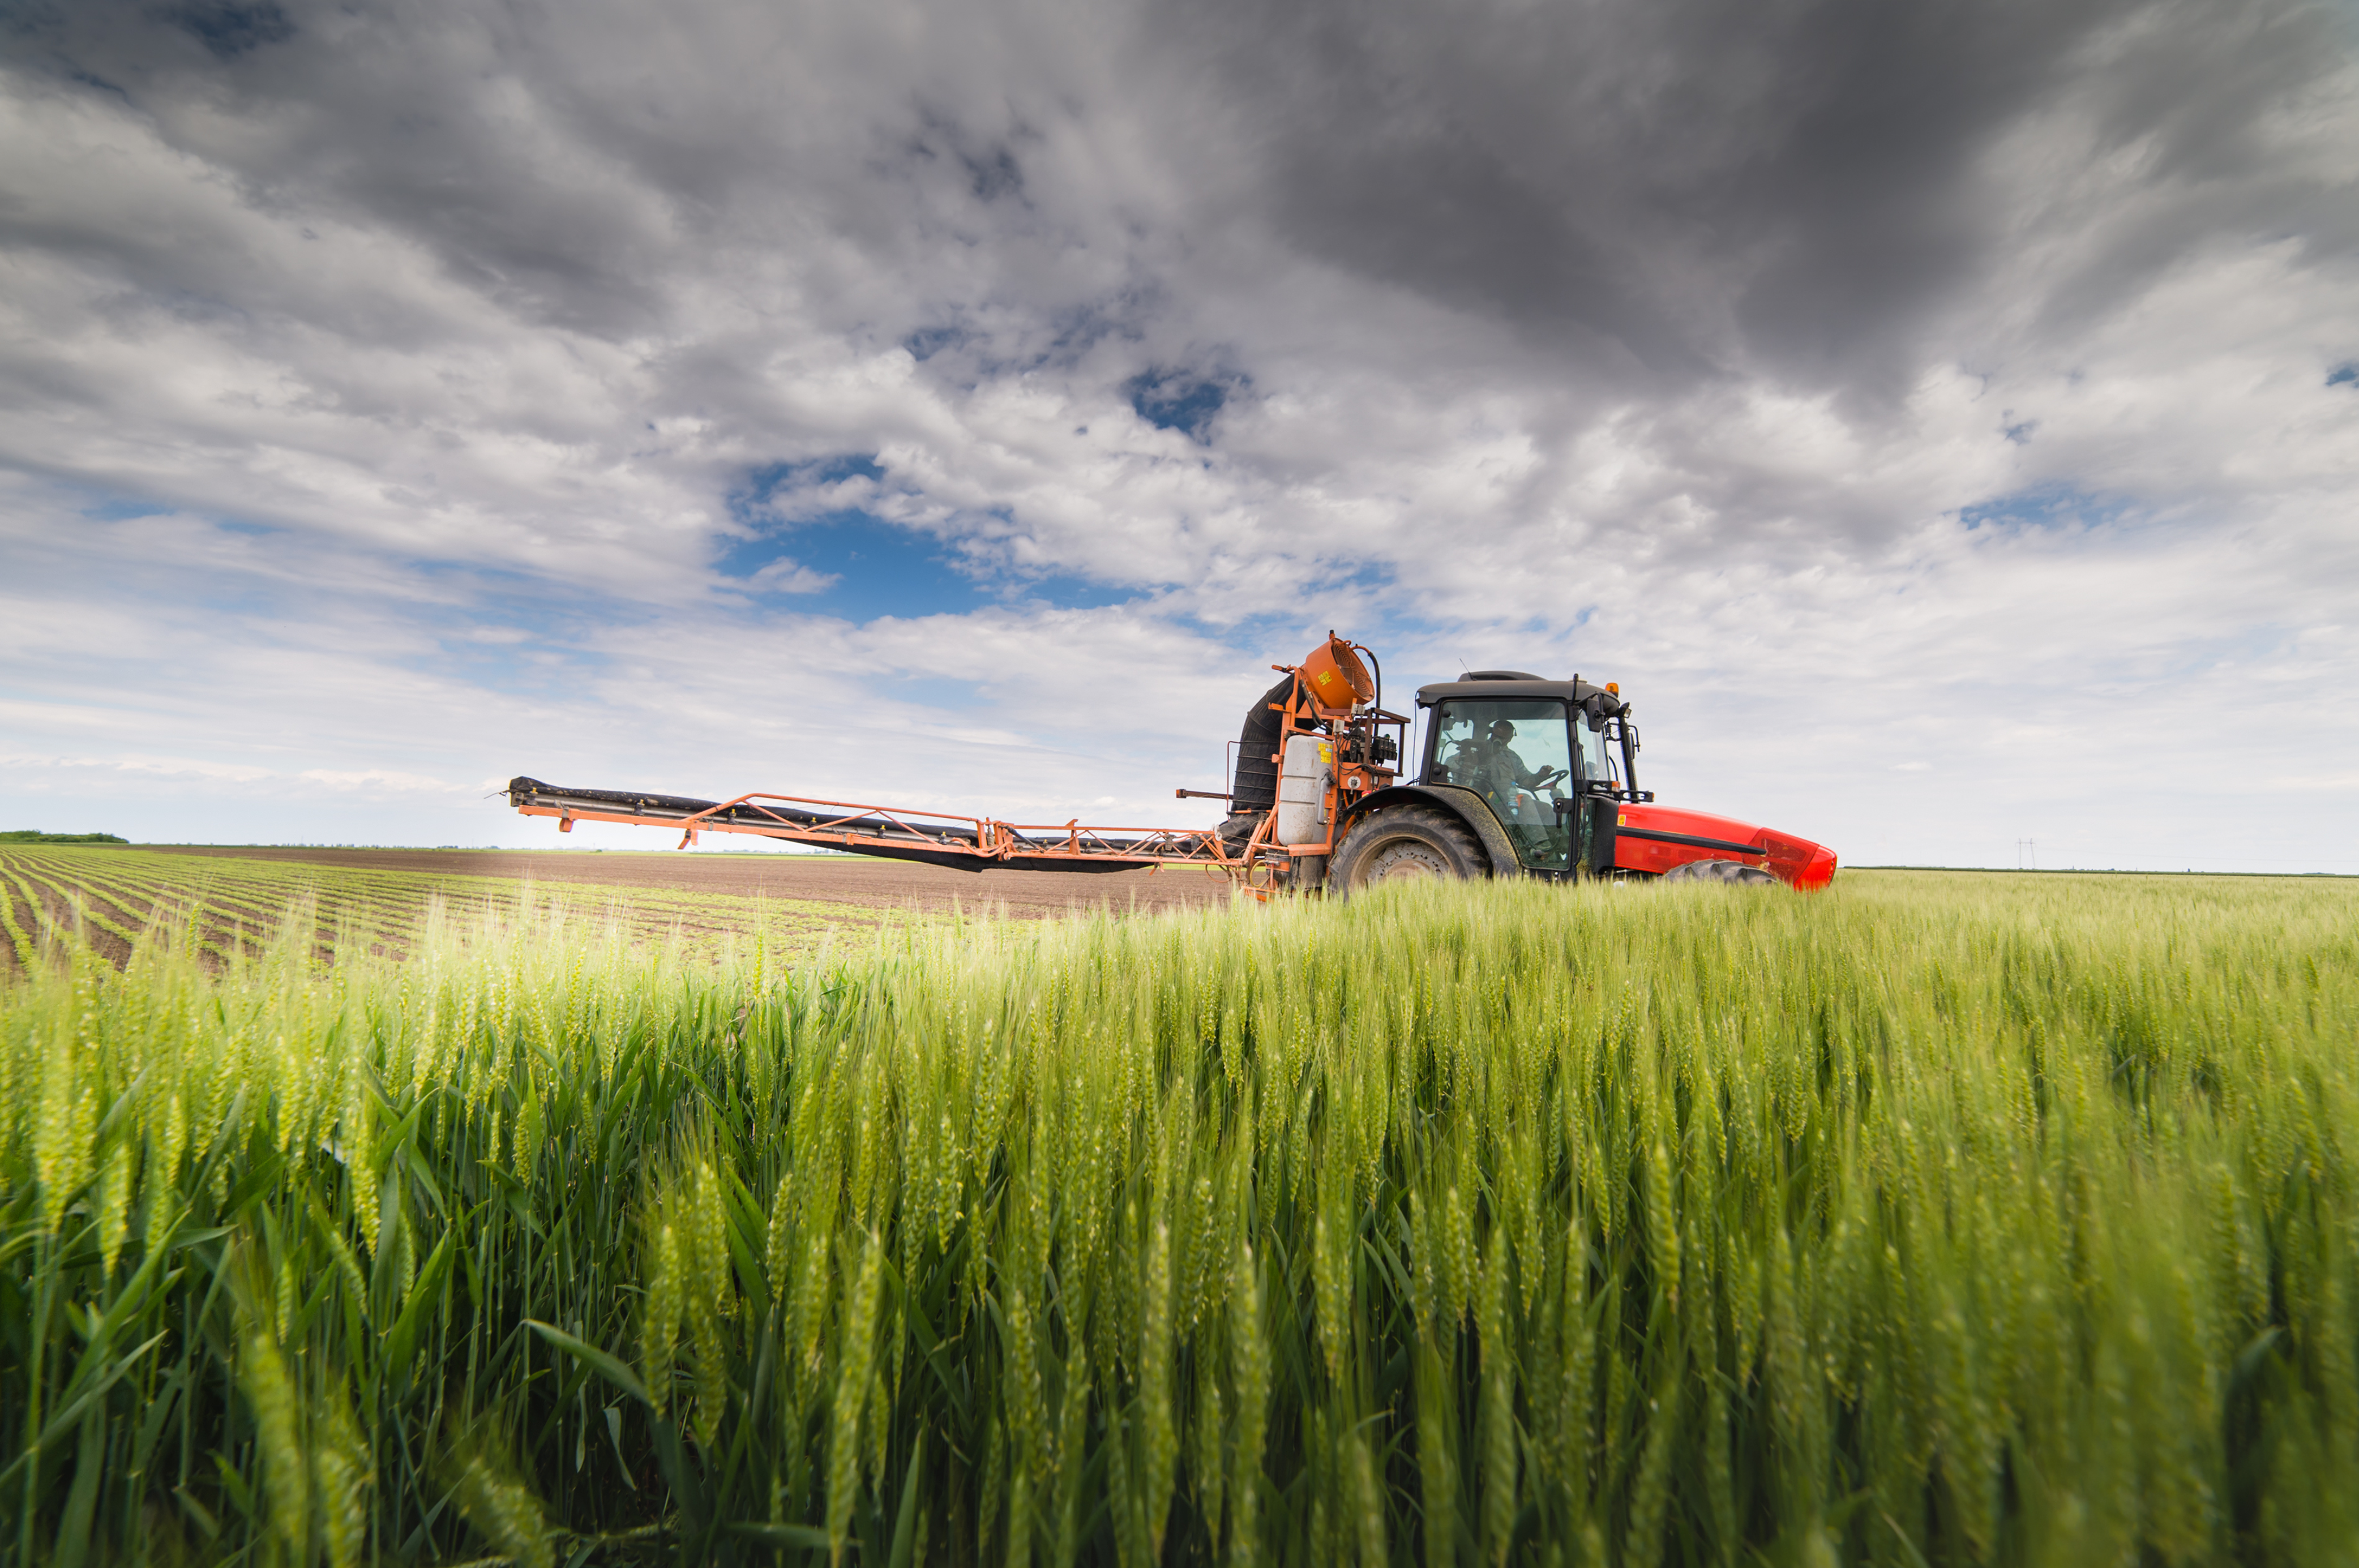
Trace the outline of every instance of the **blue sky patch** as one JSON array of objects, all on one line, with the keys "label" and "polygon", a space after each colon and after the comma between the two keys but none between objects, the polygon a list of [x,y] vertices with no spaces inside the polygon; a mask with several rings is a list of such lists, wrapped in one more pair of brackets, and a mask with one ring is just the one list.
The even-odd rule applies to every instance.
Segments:
[{"label": "blue sky patch", "polygon": [[166,514],[172,509],[149,501],[123,497],[97,503],[82,508],[81,513],[82,517],[101,521],[117,522]]},{"label": "blue sky patch", "polygon": [[946,349],[957,346],[965,340],[966,334],[961,328],[939,325],[922,328],[912,332],[903,340],[902,345],[917,361],[923,362]]},{"label": "blue sky patch", "polygon": [[1220,382],[1183,371],[1147,371],[1131,379],[1124,387],[1139,416],[1157,428],[1180,430],[1200,444],[1211,445],[1210,425],[1227,401],[1228,388]]},{"label": "blue sky patch", "polygon": [[1073,574],[1053,573],[1013,579],[995,589],[999,598],[1015,603],[1042,604],[1060,610],[1101,608],[1130,602],[1141,596],[1136,588],[1103,583]]},{"label": "blue sky patch", "polygon": [[746,579],[780,558],[835,581],[816,593],[764,593],[764,603],[775,611],[831,615],[863,624],[885,616],[909,618],[938,615],[966,615],[997,604],[1042,606],[1061,609],[1100,608],[1137,598],[1137,590],[1069,573],[997,576],[947,539],[862,513],[841,513],[741,544],[721,564],[726,575]]},{"label": "blue sky patch", "polygon": [[875,455],[853,452],[797,462],[786,462],[765,465],[751,472],[745,485],[727,497],[730,514],[740,522],[757,525],[766,520],[781,492],[839,483],[854,477],[881,482],[886,474]]},{"label": "blue sky patch", "polygon": [[1957,515],[1966,528],[2056,529],[2120,521],[2128,508],[2124,502],[2104,499],[2068,485],[2046,485],[2003,495],[1961,508]]},{"label": "blue sky patch", "polygon": [[[764,466],[727,500],[731,515],[748,530],[723,556],[716,567],[775,611],[830,615],[863,624],[878,618],[969,614],[995,604],[1027,604],[1066,609],[1105,607],[1136,599],[1138,591],[1071,573],[1012,572],[983,553],[968,554],[953,540],[852,506],[782,522],[794,495],[857,478],[880,483],[886,475],[873,455],[853,454]],[[792,574],[781,572],[764,583],[748,581],[782,561],[832,581],[815,590],[788,592]]]},{"label": "blue sky patch", "polygon": [[2326,386],[2331,387],[2359,383],[2359,363],[2347,363],[2333,369],[2326,378]]},{"label": "blue sky patch", "polygon": [[855,511],[835,514],[742,543],[723,561],[721,569],[731,577],[748,577],[781,557],[836,581],[818,593],[765,594],[766,602],[777,609],[831,615],[863,623],[888,615],[901,617],[967,614],[987,602],[978,583],[962,569],[951,548],[934,536]]},{"label": "blue sky patch", "polygon": [[886,521],[859,508],[840,509],[782,524],[780,501],[795,493],[857,479],[882,482],[886,474],[873,454],[845,453],[821,459],[769,464],[750,474],[746,485],[728,497],[731,515],[753,532],[730,548],[718,564],[722,573],[743,581],[783,559],[834,581],[818,592],[787,593],[753,588],[778,610],[836,616],[862,623],[889,615],[902,617],[969,613],[984,602],[976,583],[948,544],[932,535]]}]

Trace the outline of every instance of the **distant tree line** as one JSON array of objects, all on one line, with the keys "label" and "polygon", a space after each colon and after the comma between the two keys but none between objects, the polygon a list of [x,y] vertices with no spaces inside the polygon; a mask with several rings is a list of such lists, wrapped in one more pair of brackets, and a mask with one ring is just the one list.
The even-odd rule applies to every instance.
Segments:
[{"label": "distant tree line", "polygon": [[129,841],[117,835],[102,833],[73,834],[47,833],[36,830],[0,831],[0,844],[125,844]]}]

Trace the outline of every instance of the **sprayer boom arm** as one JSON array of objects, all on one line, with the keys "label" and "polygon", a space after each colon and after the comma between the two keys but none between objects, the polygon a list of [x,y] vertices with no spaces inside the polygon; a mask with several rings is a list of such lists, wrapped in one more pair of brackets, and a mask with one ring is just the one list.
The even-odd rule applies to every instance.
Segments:
[{"label": "sprayer boom arm", "polygon": [[1105,827],[1078,824],[1014,824],[988,818],[753,792],[724,801],[629,792],[559,787],[519,776],[507,786],[510,803],[522,814],[557,818],[562,833],[577,820],[682,828],[684,848],[705,832],[745,833],[888,858],[911,860],[976,871],[993,868],[1117,872],[1160,865],[1196,865],[1226,871],[1244,868],[1212,830]]}]

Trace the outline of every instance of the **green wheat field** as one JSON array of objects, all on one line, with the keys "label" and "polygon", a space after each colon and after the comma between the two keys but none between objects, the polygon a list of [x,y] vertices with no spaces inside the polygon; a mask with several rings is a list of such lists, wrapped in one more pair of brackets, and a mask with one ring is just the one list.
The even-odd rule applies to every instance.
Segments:
[{"label": "green wheat field", "polygon": [[2344,1563],[2359,1552],[2359,887],[2344,881],[1848,873],[1829,894],[1495,885],[1166,917],[910,926],[821,956],[764,938],[696,948],[558,905],[423,906],[391,958],[380,931],[326,958],[307,914],[259,946],[159,919],[124,950],[41,935],[0,999],[0,1526],[18,1563],[322,1563],[1326,1564]]}]

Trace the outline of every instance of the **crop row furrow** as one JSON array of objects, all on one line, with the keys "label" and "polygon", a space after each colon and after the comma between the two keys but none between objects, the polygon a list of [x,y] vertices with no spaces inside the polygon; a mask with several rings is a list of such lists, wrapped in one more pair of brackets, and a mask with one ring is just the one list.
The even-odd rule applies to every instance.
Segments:
[{"label": "crop row furrow", "polygon": [[[907,923],[907,913],[771,902],[764,898],[600,884],[517,881],[502,878],[170,854],[45,850],[23,859],[20,869],[40,890],[27,895],[39,924],[59,918],[60,894],[78,890],[93,932],[125,951],[147,924],[172,924],[196,950],[221,964],[269,944],[291,909],[313,909],[322,948],[345,944],[382,952],[406,952],[433,908],[440,908],[456,931],[488,920],[542,920],[552,910],[614,924],[631,943],[675,944],[716,954],[732,942],[756,938],[768,949],[787,951],[833,929],[874,931]],[[28,931],[22,946],[38,950],[39,940]]]},{"label": "crop row furrow", "polygon": [[[222,918],[258,935],[275,928],[285,908],[309,896],[318,904],[326,921],[357,919],[368,936],[391,939],[413,926],[422,899],[370,894],[353,898],[332,881],[307,876],[285,876],[264,882],[250,879],[246,888],[236,893],[223,890],[219,879],[209,877],[196,884],[189,895]],[[276,893],[279,909],[268,909],[266,901]]]},{"label": "crop row furrow", "polygon": [[61,931],[71,927],[72,902],[36,870],[23,867],[10,867],[9,876],[17,892],[30,907],[33,919],[44,944]]},{"label": "crop row furrow", "polygon": [[147,924],[144,913],[126,908],[113,896],[88,880],[54,876],[41,879],[58,910],[66,918],[82,920],[127,946],[136,942]]},{"label": "crop row furrow", "polygon": [[[126,945],[136,937],[101,913],[95,899],[76,898],[77,882],[44,876],[45,863],[36,856],[18,856],[0,869],[6,877],[12,942],[22,937],[21,952],[30,954],[71,929],[79,919]],[[27,929],[16,924],[14,910],[20,899],[26,913]]]},{"label": "crop row furrow", "polygon": [[[18,896],[13,875],[13,861],[0,856],[0,925],[4,927],[18,971],[25,974],[31,973],[38,951],[30,934],[19,921],[16,911]],[[27,919],[34,919],[28,907]]]},{"label": "crop row furrow", "polygon": [[[277,924],[277,917],[260,905],[213,896],[211,880],[178,885],[123,874],[119,868],[112,875],[65,863],[53,855],[43,862],[50,904],[60,909],[71,908],[71,894],[78,890],[92,896],[84,901],[85,913],[100,930],[128,944],[150,923],[159,919],[182,923],[195,920],[198,949],[226,960],[231,946],[252,947],[266,942]],[[105,908],[112,908],[119,919],[108,917]]]},{"label": "crop row furrow", "polygon": [[122,917],[143,926],[158,915],[158,899],[170,897],[169,891],[130,877],[91,870],[73,871],[59,867],[52,873],[56,882],[92,891],[110,903]]}]

